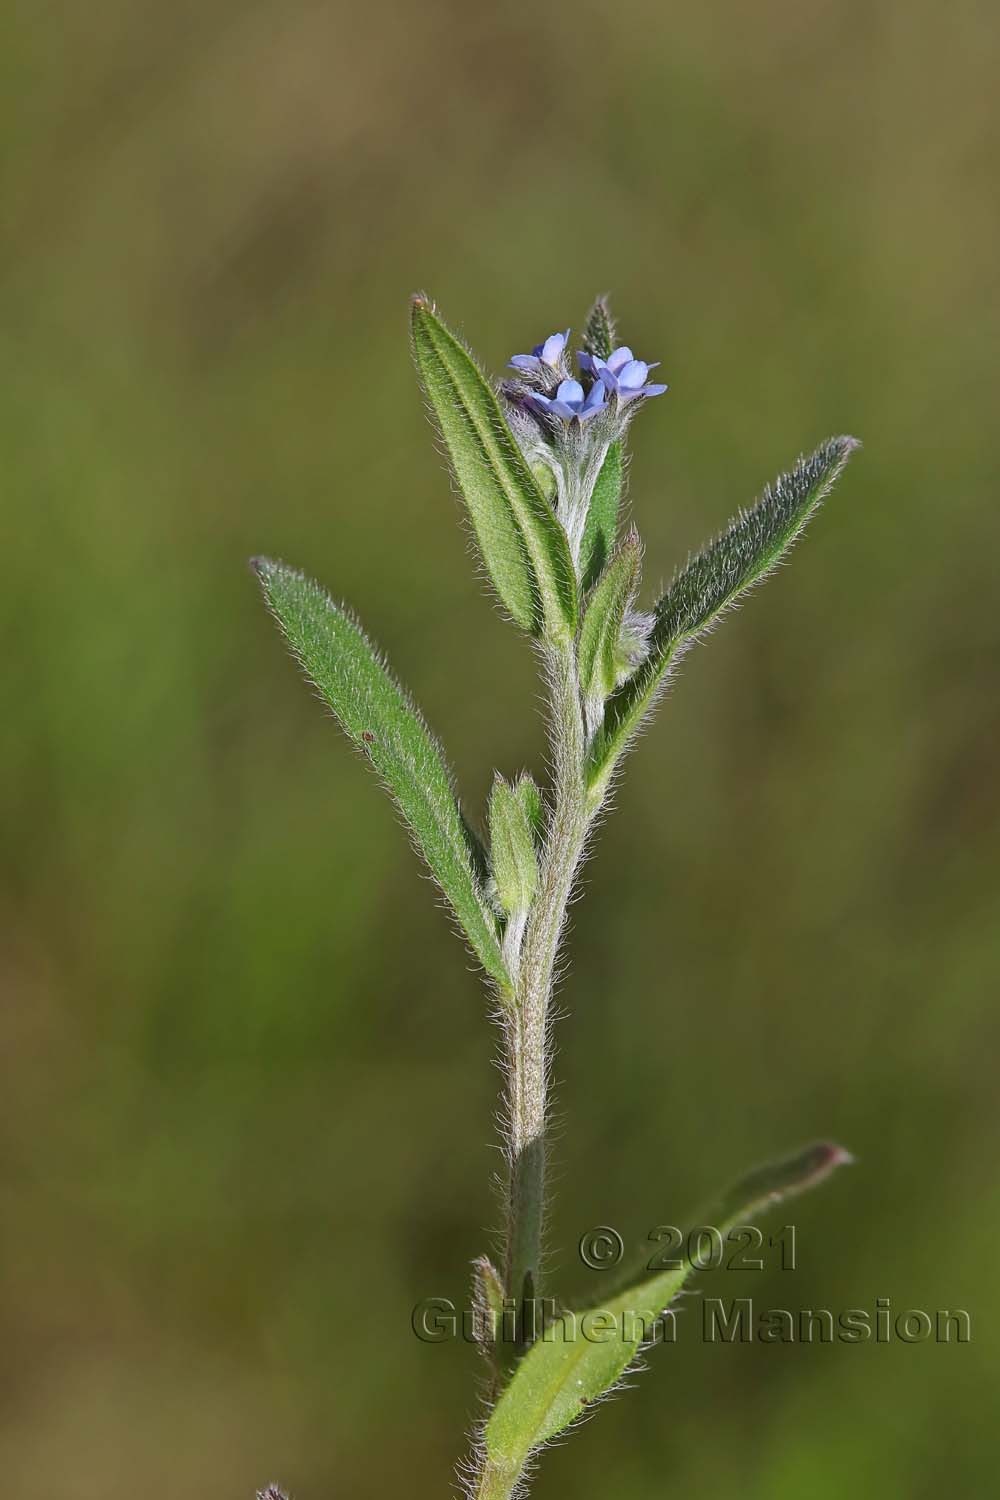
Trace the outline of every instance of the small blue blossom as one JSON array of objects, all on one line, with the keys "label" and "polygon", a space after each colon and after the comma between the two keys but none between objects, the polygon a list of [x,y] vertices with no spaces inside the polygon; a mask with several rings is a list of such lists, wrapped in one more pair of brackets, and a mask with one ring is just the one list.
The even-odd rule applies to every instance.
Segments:
[{"label": "small blue blossom", "polygon": [[556,333],[549,336],[542,344],[535,346],[531,355],[514,355],[508,363],[519,371],[542,375],[546,373],[546,367],[550,370],[557,370],[561,363],[571,330],[567,329],[564,333]]},{"label": "small blue blossom", "polygon": [[580,353],[578,357],[582,369],[596,378],[609,393],[617,395],[622,402],[641,396],[654,396],[664,393],[668,387],[660,383],[646,384],[648,373],[657,365],[635,359],[631,349],[626,346],[621,346],[613,351],[606,360],[586,353]]},{"label": "small blue blossom", "polygon": [[552,398],[537,392],[530,392],[525,397],[526,403],[540,413],[557,415],[567,422],[577,418],[583,423],[604,408],[606,399],[605,386],[597,380],[586,395],[579,382],[569,379],[561,382]]}]

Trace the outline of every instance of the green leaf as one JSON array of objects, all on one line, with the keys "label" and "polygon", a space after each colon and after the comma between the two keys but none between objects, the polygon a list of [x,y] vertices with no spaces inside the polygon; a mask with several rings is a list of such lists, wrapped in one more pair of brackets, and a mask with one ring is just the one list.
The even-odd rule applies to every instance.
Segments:
[{"label": "green leaf", "polygon": [[590,588],[599,576],[612,552],[617,533],[624,477],[623,443],[616,441],[611,444],[597,478],[589,506],[580,548],[580,570],[584,588]]},{"label": "green leaf", "polygon": [[474,1336],[481,1352],[490,1357],[495,1345],[502,1336],[505,1313],[505,1291],[500,1274],[486,1255],[473,1260],[473,1290]]},{"label": "green leaf", "polygon": [[581,627],[578,644],[578,665],[580,688],[590,721],[613,690],[619,677],[621,640],[626,613],[634,597],[638,584],[641,559],[641,548],[638,535],[634,530],[626,538],[611,560],[589,599]]},{"label": "green leaf", "polygon": [[411,328],[414,357],[423,386],[434,411],[489,574],[504,606],[522,628],[562,644],[570,639],[576,626],[576,579],[566,537],[509,428],[494,390],[470,355],[421,296],[412,300]]},{"label": "green leaf", "polygon": [[520,800],[533,835],[536,845],[540,847],[543,841],[545,828],[545,811],[540,791],[530,774],[523,772],[514,785],[514,792]]},{"label": "green leaf", "polygon": [[550,464],[540,461],[532,461],[529,466],[540,490],[550,506],[555,506],[557,495],[557,488],[555,476]]},{"label": "green leaf", "polygon": [[616,328],[606,298],[602,296],[596,299],[587,317],[584,332],[584,347],[590,354],[606,360],[616,346]]},{"label": "green leaf", "polygon": [[538,882],[538,871],[534,834],[529,807],[524,797],[497,775],[494,781],[489,804],[490,850],[492,873],[501,907],[508,914],[527,912],[536,893]]},{"label": "green leaf", "polygon": [[[554,1320],[522,1359],[494,1409],[485,1429],[486,1473],[479,1494],[503,1493],[502,1484],[519,1476],[531,1453],[577,1420],[590,1404],[613,1388],[652,1336],[656,1321],[679,1292],[692,1269],[686,1261],[678,1268],[657,1272],[581,1314],[565,1313]],[[750,1215],[820,1183],[838,1166],[852,1159],[839,1147],[824,1142],[748,1175],[724,1196],[703,1219],[724,1234]]]},{"label": "green leaf", "polygon": [[416,845],[437,880],[483,967],[506,993],[511,982],[502,957],[497,923],[476,870],[482,854],[462,815],[442,753],[412,701],[386,669],[372,644],[352,617],[334,603],[316,583],[281,563],[259,558],[252,561],[266,599],[302,667],[328,703],[344,732],[369,760],[390,791],[410,827]]},{"label": "green leaf", "polygon": [[677,575],[656,607],[647,658],[608,702],[603,726],[594,739],[587,766],[591,799],[599,802],[616,763],[642,721],[654,704],[669,672],[686,649],[750,588],[770,572],[805,526],[835,482],[857,444],[856,438],[834,437],[767,488],[752,509],[738,514],[724,533],[692,559]]}]

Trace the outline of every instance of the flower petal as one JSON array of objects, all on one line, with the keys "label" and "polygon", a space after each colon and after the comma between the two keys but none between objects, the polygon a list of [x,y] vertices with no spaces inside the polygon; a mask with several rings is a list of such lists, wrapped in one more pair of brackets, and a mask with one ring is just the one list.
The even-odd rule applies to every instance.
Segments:
[{"label": "flower petal", "polygon": [[591,415],[606,404],[606,391],[602,382],[595,382],[588,393],[581,410],[581,415]]},{"label": "flower petal", "polygon": [[534,372],[539,370],[540,366],[540,362],[537,356],[533,355],[514,355],[508,362],[510,366],[521,370]]},{"label": "flower petal", "polygon": [[627,346],[621,346],[610,353],[607,363],[612,372],[617,375],[623,367],[633,360],[632,350]]},{"label": "flower petal", "polygon": [[578,406],[582,404],[584,397],[583,389],[580,383],[572,379],[567,379],[560,383],[556,392],[556,400],[572,407]]},{"label": "flower petal", "polygon": [[556,333],[549,336],[541,347],[540,356],[543,362],[551,366],[556,366],[562,355],[569,335],[570,329],[563,333]]},{"label": "flower petal", "polygon": [[618,382],[622,391],[634,392],[640,389],[645,382],[648,374],[648,367],[645,362],[637,360],[630,360],[617,373]]}]

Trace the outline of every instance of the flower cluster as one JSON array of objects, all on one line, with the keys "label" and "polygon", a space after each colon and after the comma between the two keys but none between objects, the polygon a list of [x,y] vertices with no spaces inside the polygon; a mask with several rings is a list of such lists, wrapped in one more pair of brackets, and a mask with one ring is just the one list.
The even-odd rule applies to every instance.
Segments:
[{"label": "flower cluster", "polygon": [[668,387],[660,383],[646,384],[650,370],[656,368],[659,362],[651,364],[635,358],[630,347],[621,346],[610,353],[606,360],[582,351],[578,357],[582,369],[596,378],[609,393],[617,395],[622,400],[629,400],[642,396],[654,396],[664,393]]},{"label": "flower cluster", "polygon": [[606,392],[603,383],[595,382],[586,396],[581,384],[572,378],[561,381],[552,397],[533,391],[528,392],[524,399],[530,408],[543,414],[551,413],[567,421],[575,420],[586,421],[605,406]]},{"label": "flower cluster", "polygon": [[530,355],[514,355],[508,364],[523,374],[538,376],[544,378],[563,369],[563,359],[571,330],[567,329],[564,334],[556,333],[549,336],[542,344],[535,346]]},{"label": "flower cluster", "polygon": [[580,381],[568,377],[567,348],[570,332],[569,328],[564,333],[551,334],[529,354],[517,354],[510,359],[510,366],[518,372],[523,384],[511,383],[511,391],[527,409],[540,416],[558,418],[565,422],[585,423],[614,404],[618,408],[637,399],[659,395],[667,390],[666,384],[648,383],[649,372],[657,366],[635,358],[627,345],[616,348],[605,359],[586,351],[577,355],[582,374],[591,378],[586,392]]}]

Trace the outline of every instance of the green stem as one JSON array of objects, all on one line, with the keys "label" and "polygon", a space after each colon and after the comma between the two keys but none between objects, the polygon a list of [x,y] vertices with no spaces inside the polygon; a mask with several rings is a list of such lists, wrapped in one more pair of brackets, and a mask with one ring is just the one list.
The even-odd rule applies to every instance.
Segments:
[{"label": "green stem", "polygon": [[[513,998],[505,1016],[507,1085],[510,1138],[505,1283],[507,1295],[517,1303],[520,1344],[530,1343],[537,1332],[537,1302],[541,1289],[541,1259],[546,1200],[547,1099],[550,1069],[549,1012],[555,966],[569,902],[597,804],[588,798],[584,772],[586,737],[578,679],[575,645],[547,653],[546,668],[550,693],[550,744],[554,767],[554,798],[535,900],[529,914],[517,962]],[[483,1453],[475,1480],[474,1500],[509,1500],[522,1481],[522,1467],[506,1465]]]},{"label": "green stem", "polygon": [[486,1457],[477,1476],[474,1500],[509,1500],[516,1490],[522,1471],[498,1463]]},{"label": "green stem", "polygon": [[[511,1149],[508,1203],[506,1284],[508,1296],[516,1298],[520,1309],[539,1293],[542,1234],[544,1225],[547,1106],[549,1074],[548,1017],[555,962],[569,901],[592,814],[588,809],[584,776],[585,737],[574,650],[551,652],[547,662],[551,699],[551,741],[555,770],[554,805],[541,868],[538,892],[528,920],[515,986],[514,1003],[508,1022],[508,1099]],[[526,1320],[523,1325],[529,1342],[532,1324]]]}]

